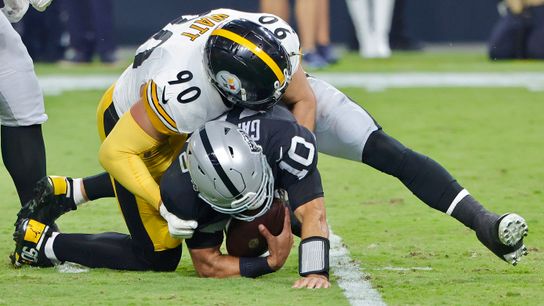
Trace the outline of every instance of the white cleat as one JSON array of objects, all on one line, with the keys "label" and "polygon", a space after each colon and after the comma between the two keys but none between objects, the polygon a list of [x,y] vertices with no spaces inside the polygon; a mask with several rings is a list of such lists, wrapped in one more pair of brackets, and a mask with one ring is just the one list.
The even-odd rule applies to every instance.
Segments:
[{"label": "white cleat", "polygon": [[512,213],[502,218],[499,224],[498,231],[499,239],[504,245],[511,246],[515,245],[528,234],[528,227],[526,221],[520,216],[516,214]]},{"label": "white cleat", "polygon": [[501,243],[507,246],[511,247],[520,246],[512,252],[503,255],[504,259],[508,262],[515,266],[520,261],[522,256],[526,256],[528,253],[526,246],[522,242],[523,238],[528,235],[528,227],[526,221],[520,216],[516,214],[512,213],[504,216],[501,220],[498,227],[498,236]]}]

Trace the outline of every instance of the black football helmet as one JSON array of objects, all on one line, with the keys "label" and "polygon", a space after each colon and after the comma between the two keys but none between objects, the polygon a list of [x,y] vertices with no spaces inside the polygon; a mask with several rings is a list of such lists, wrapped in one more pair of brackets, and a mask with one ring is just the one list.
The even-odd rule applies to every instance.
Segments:
[{"label": "black football helmet", "polygon": [[292,75],[292,70],[288,53],[271,31],[261,25],[245,19],[238,19],[226,23],[213,31],[205,46],[204,53],[204,63],[212,83],[225,98],[232,103],[255,110],[265,110],[277,103],[285,91]]}]

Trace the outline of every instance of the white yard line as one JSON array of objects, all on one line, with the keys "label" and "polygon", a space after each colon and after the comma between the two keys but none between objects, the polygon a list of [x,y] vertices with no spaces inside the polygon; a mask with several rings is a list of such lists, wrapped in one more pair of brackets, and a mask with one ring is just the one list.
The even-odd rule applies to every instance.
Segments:
[{"label": "white yard line", "polygon": [[[406,72],[404,73],[315,73],[314,75],[338,87],[353,87],[364,88],[371,91],[382,90],[389,88],[412,88],[417,87],[426,88],[449,87],[521,87],[533,91],[544,91],[544,73],[532,72],[477,73],[451,73],[431,72],[427,73],[421,72]],[[46,94],[51,95],[59,94],[68,90],[79,90],[106,89],[117,79],[118,75],[48,75],[39,77],[40,84]]]},{"label": "white yard line", "polygon": [[378,291],[373,288],[366,273],[362,272],[358,264],[351,257],[346,247],[344,246],[340,237],[336,235],[330,229],[330,262],[331,270],[337,278],[338,285],[344,290],[344,294],[349,301],[351,305],[357,306],[368,305],[386,305]]}]

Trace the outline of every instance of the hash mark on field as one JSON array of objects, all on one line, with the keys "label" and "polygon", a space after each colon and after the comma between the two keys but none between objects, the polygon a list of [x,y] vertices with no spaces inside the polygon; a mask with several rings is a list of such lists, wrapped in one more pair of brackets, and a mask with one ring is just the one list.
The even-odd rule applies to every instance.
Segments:
[{"label": "hash mark on field", "polygon": [[366,273],[362,272],[359,266],[350,256],[349,252],[342,243],[342,239],[333,233],[330,228],[330,233],[329,237],[330,243],[330,263],[334,274],[337,278],[338,285],[344,290],[344,294],[352,305],[386,305],[382,299],[378,291],[374,289],[369,281],[367,280],[369,277]]},{"label": "hash mark on field", "polygon": [[[494,73],[470,72],[466,73],[440,72],[403,72],[399,73],[315,73],[314,75],[338,87],[349,87],[364,88],[370,91],[377,91],[392,88],[412,88],[416,87],[423,88],[456,87],[519,87],[526,88],[531,91],[544,91],[544,73],[532,72],[512,72]],[[46,75],[38,78],[42,88],[47,95],[57,95],[68,90],[103,90],[107,88],[117,80],[118,75],[104,74],[78,76],[74,75]]]}]

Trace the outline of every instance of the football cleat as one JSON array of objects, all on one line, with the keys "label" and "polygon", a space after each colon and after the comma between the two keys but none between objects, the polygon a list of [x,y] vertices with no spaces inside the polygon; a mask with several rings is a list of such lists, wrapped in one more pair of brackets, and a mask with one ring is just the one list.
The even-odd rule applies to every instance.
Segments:
[{"label": "football cleat", "polygon": [[27,265],[43,267],[50,267],[54,264],[45,255],[45,245],[47,240],[51,235],[52,231],[49,226],[32,219],[23,219],[16,227],[13,238],[16,243],[16,247],[14,253],[10,255],[11,262],[16,267],[20,267],[25,264]]},{"label": "football cleat", "polygon": [[491,222],[481,230],[479,228],[476,232],[478,239],[497,256],[507,262],[515,266],[520,261],[522,256],[526,256],[528,253],[527,249],[523,242],[523,238],[528,235],[528,227],[526,221],[519,215],[512,213],[508,213],[496,218],[497,219]]},{"label": "football cleat", "polygon": [[73,196],[73,184],[72,179],[68,177],[52,176],[42,178],[38,183],[34,191],[35,197],[24,204],[17,215],[16,227],[22,219],[33,219],[46,224],[53,224],[54,221],[63,214],[71,210],[76,210],[77,208]]}]

